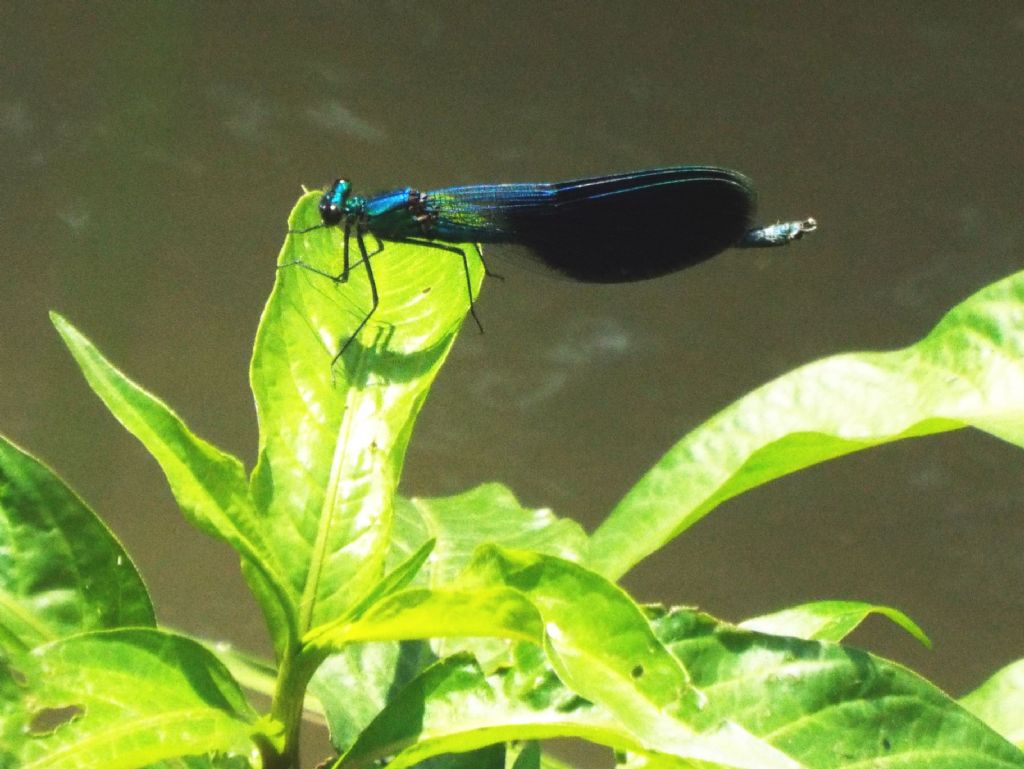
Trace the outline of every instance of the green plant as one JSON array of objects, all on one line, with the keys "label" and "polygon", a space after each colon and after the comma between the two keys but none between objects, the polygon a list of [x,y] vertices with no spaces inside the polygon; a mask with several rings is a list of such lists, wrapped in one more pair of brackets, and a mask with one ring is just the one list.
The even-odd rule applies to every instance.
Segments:
[{"label": "green plant", "polygon": [[[53,320],[96,394],[157,459],[187,520],[234,548],[273,638],[277,664],[263,663],[157,626],[147,592],[126,553],[97,517],[43,465],[5,441],[0,451],[0,767],[67,769],[74,767],[296,767],[303,708],[323,713],[340,756],[331,766],[358,769],[386,761],[395,769],[428,760],[441,767],[559,766],[535,741],[568,734],[611,746],[624,764],[653,767],[1024,767],[1024,660],[1005,669],[959,703],[900,665],[840,643],[866,615],[880,612],[927,644],[915,623],[894,609],[853,602],[814,603],[732,625],[695,610],[639,606],[613,581],[731,496],[817,462],[894,440],[972,426],[1024,448],[1024,272],[988,287],[950,312],[926,338],[904,350],[839,356],[809,364],[751,393],[683,438],[635,485],[592,537],[547,511],[523,509],[507,489],[492,483],[448,499],[405,499],[395,493],[413,423],[467,308],[463,275],[450,264],[412,246],[390,245],[375,267],[383,299],[373,322],[333,371],[327,363],[368,296],[360,270],[344,288],[299,268],[280,269],[257,336],[251,374],[260,425],[259,456],[250,479],[240,461],[196,437],[167,406],[120,374],[66,319]],[[287,239],[279,263],[336,261],[341,234],[323,229]],[[301,199],[290,221],[297,228],[316,222],[315,194]],[[269,713],[256,713],[241,686],[273,695]],[[476,264],[470,278],[478,291],[483,270]]]}]

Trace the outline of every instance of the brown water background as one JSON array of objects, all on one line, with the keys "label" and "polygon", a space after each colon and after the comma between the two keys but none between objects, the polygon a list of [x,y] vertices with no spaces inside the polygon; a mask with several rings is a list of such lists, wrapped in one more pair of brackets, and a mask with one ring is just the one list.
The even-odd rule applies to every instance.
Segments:
[{"label": "brown water background", "polygon": [[[253,463],[257,438],[246,368],[259,313],[271,285],[287,213],[300,191],[344,174],[365,192],[396,186],[557,179],[598,172],[687,163],[721,164],[755,178],[763,220],[816,215],[822,227],[814,237],[781,252],[732,252],[685,273],[638,285],[598,287],[553,280],[503,264],[506,282],[488,282],[478,305],[487,334],[465,329],[422,414],[409,454],[403,491],[424,496],[453,493],[489,479],[506,482],[528,505],[548,505],[593,527],[646,469],[681,436],[743,393],[806,361],[844,350],[896,348],[919,339],[954,303],[1021,266],[1024,249],[1024,4],[935,2],[898,3],[400,2],[270,5],[251,3],[2,4],[0,19],[0,431],[54,466],[115,529],[149,581],[163,623],[266,651],[263,627],[228,551],[182,522],[157,467],[91,395],[48,322],[47,309],[60,310],[131,375],[174,406],[198,433]],[[734,620],[799,602],[845,597],[896,605],[918,620],[936,641],[931,652],[882,620],[871,620],[853,641],[918,669],[954,695],[965,692],[1003,664],[1024,656],[1024,483],[1021,451],[978,432],[963,432],[902,443],[815,467],[731,501],[629,575],[626,585],[643,599],[698,605]]]}]

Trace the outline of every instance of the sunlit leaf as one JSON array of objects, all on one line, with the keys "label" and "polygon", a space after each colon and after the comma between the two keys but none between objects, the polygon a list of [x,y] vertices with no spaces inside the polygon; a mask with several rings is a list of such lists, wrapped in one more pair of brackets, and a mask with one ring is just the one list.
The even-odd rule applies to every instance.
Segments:
[{"label": "sunlit leaf", "polygon": [[108,769],[133,769],[173,757],[211,753],[252,755],[255,715],[227,671],[208,650],[188,638],[157,630],[134,629],[99,632],[70,637],[36,649],[26,662],[27,700],[33,714],[30,737],[23,746],[20,769],[79,769],[92,766]]},{"label": "sunlit leaf", "polygon": [[372,587],[369,593],[352,606],[349,612],[350,617],[357,618],[371,606],[382,598],[404,588],[414,581],[433,551],[437,540],[428,539],[402,562],[398,564],[383,578]]},{"label": "sunlit leaf", "polygon": [[540,618],[533,606],[519,591],[497,586],[471,588],[411,589],[398,592],[374,605],[357,620],[329,623],[314,630],[306,640],[313,646],[338,650],[348,643],[372,641],[418,639],[452,636],[485,636],[541,642],[543,633]]},{"label": "sunlit leaf", "polygon": [[388,765],[400,769],[444,753],[468,751],[506,741],[575,735],[606,744],[636,746],[635,741],[605,712],[574,699],[571,693],[555,686],[560,697],[545,696],[540,690],[531,698],[518,689],[516,677],[510,670],[487,677],[468,654],[460,654],[437,663],[398,694],[335,766],[341,768],[371,767],[378,759],[394,755]]},{"label": "sunlit leaf", "polygon": [[276,551],[271,546],[266,527],[252,504],[243,467],[239,460],[194,435],[168,406],[133,382],[103,357],[96,347],[66,320],[55,313],[51,313],[52,320],[94,391],[126,429],[138,438],[161,466],[177,502],[187,519],[206,533],[229,543],[260,577],[251,581],[269,616],[283,617],[292,611],[294,601],[287,593]]},{"label": "sunlit leaf", "polygon": [[[385,756],[390,756],[389,765],[399,769],[451,751],[472,751],[494,743],[573,736],[620,750],[647,751],[642,739],[604,708],[588,702],[563,686],[550,671],[512,666],[486,676],[470,655],[462,653],[439,662],[401,691],[335,766],[344,769],[370,766]],[[668,750],[669,766],[690,766],[689,757],[720,758],[722,766],[754,768],[800,766],[733,728],[727,733],[732,742],[720,739],[722,734],[694,736],[679,722],[671,731],[654,735],[659,747]]]},{"label": "sunlit leaf", "polygon": [[[296,260],[333,275],[342,273],[343,234],[335,227],[290,234],[281,253],[277,281],[260,323],[251,371],[260,425],[259,460],[253,478],[253,493],[273,535],[272,546],[300,606],[299,625],[301,632],[339,617],[371,591],[382,575],[391,528],[394,493],[413,423],[469,306],[465,268],[457,254],[424,246],[389,243],[370,260],[381,300],[378,309],[341,358],[334,358],[371,308],[366,263],[356,264],[343,284],[298,265]],[[314,192],[300,200],[288,221],[292,229],[304,229],[320,222]],[[471,244],[466,247],[472,289],[478,292],[484,271]],[[360,256],[354,235],[351,245],[354,263]]]},{"label": "sunlit leaf", "polygon": [[152,605],[138,572],[116,538],[88,507],[48,467],[0,437],[0,645],[12,650],[22,650],[82,631],[129,626],[155,625]]},{"label": "sunlit leaf", "polygon": [[321,703],[333,745],[340,753],[348,749],[362,731],[387,704],[392,697],[434,660],[428,645],[422,641],[351,644],[328,658],[319,668],[310,685],[310,692]]},{"label": "sunlit leaf", "polygon": [[468,564],[476,548],[483,544],[495,544],[508,548],[529,550],[576,561],[586,556],[587,536],[577,522],[567,518],[558,518],[547,508],[532,509],[523,507],[508,488],[498,483],[487,483],[455,496],[399,498],[396,508],[396,520],[392,559],[408,552],[426,539],[433,538],[438,542],[428,565],[415,584],[436,586],[448,583]]},{"label": "sunlit leaf", "polygon": [[1020,748],[1024,749],[1024,660],[1019,660],[1004,667],[975,690],[960,700],[962,705]]},{"label": "sunlit leaf", "polygon": [[768,634],[788,636],[810,640],[825,640],[839,642],[857,627],[864,619],[872,614],[878,614],[886,617],[916,638],[924,645],[930,648],[931,642],[918,625],[902,612],[894,608],[854,601],[820,601],[788,608],[774,613],[745,620],[738,626],[745,629]]},{"label": "sunlit leaf", "polygon": [[654,621],[659,637],[689,670],[694,686],[706,696],[705,704],[692,717],[694,728],[710,727],[730,719],[786,754],[816,769],[874,766],[899,766],[907,769],[1024,767],[1024,754],[930,683],[902,667],[859,650],[828,642],[807,641],[751,632],[720,623],[692,610],[676,610]]},{"label": "sunlit leaf", "polygon": [[633,487],[591,539],[591,567],[614,579],[688,528],[726,499],[779,477],[829,459],[896,440],[972,426],[1024,447],[1024,273],[1019,273],[982,290],[949,312],[929,335],[913,346],[890,352],[843,354],[805,365],[761,387],[711,418],[680,441]]},{"label": "sunlit leaf", "polygon": [[544,622],[546,654],[557,676],[574,692],[608,711],[647,751],[667,754],[678,759],[716,762],[729,767],[795,767],[799,764],[727,718],[694,730],[695,716],[705,705],[704,693],[692,686],[686,667],[659,642],[644,612],[623,590],[599,575],[574,563],[542,555],[482,547],[463,578],[464,583],[500,584],[522,591],[534,603]]}]

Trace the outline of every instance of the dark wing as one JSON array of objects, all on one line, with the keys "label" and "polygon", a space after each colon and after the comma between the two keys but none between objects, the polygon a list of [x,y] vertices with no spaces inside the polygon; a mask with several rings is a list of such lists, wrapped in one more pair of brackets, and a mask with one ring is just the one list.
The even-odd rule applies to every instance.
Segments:
[{"label": "dark wing", "polygon": [[750,227],[756,198],[750,180],[735,171],[714,167],[686,166],[603,176],[546,184],[483,185],[449,188],[428,194],[443,202],[436,209],[438,237],[454,240],[475,240],[486,243],[513,243],[525,246],[532,258],[573,280],[607,283],[636,281],[656,277],[695,265],[736,244]]}]

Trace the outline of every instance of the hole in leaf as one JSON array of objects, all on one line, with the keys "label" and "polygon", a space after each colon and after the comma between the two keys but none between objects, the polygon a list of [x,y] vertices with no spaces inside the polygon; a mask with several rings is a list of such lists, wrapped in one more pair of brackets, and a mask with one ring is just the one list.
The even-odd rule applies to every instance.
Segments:
[{"label": "hole in leaf", "polygon": [[555,709],[559,712],[568,713],[585,706],[590,703],[588,701],[577,695],[574,694],[563,701],[555,703]]},{"label": "hole in leaf", "polygon": [[85,714],[84,708],[78,705],[73,704],[61,707],[45,708],[35,713],[28,727],[29,733],[35,736],[41,736],[51,733],[64,724],[69,723]]}]

